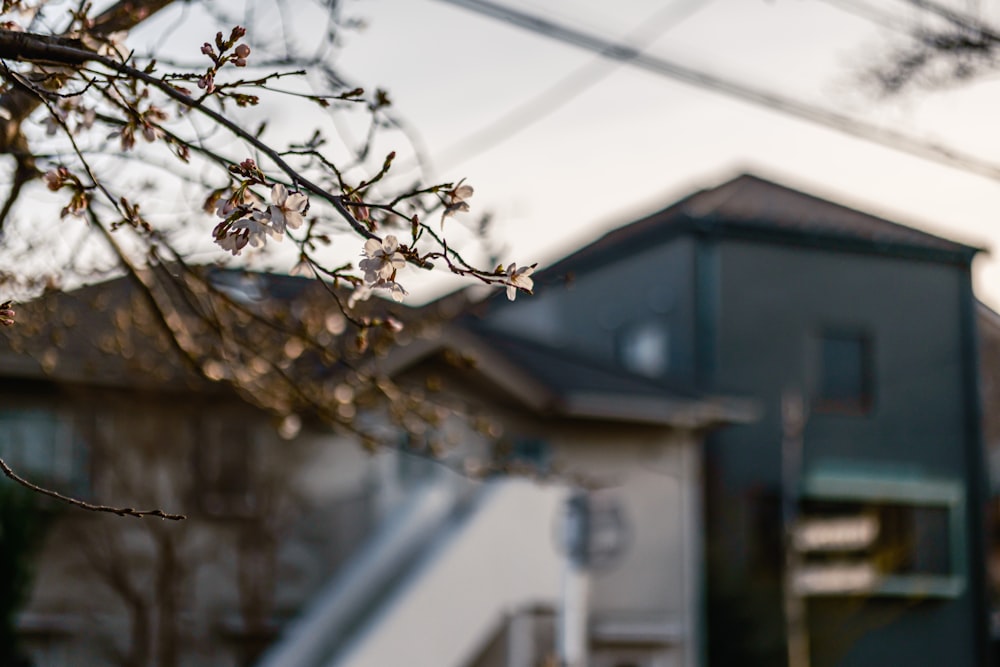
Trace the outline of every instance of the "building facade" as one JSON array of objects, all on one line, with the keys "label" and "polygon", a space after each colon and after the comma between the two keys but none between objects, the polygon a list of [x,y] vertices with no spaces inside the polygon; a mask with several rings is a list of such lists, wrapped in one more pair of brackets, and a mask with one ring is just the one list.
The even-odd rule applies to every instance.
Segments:
[{"label": "building facade", "polygon": [[541,273],[535,298],[484,308],[480,315],[489,327],[522,335],[665,382],[686,382],[703,392],[752,397],[762,406],[760,420],[709,434],[704,480],[706,581],[704,658],[709,665],[767,665],[986,664],[986,600],[983,554],[984,461],[979,414],[977,337],[970,267],[975,250],[751,176],[742,176],[612,232]]},{"label": "building facade", "polygon": [[[238,665],[269,667],[353,667],[409,664],[442,667],[536,667],[568,659],[598,667],[988,665],[984,506],[987,489],[980,418],[979,365],[970,248],[757,178],[742,176],[612,232],[536,275],[536,295],[509,303],[500,296],[460,307],[447,324],[424,331],[380,361],[382,373],[415,390],[432,387],[440,418],[434,432],[373,457],[317,428],[284,442],[271,419],[233,396],[192,381],[174,366],[147,368],[131,338],[99,332],[88,344],[107,345],[109,358],[94,367],[74,339],[28,352],[19,341],[5,350],[5,432],[25,435],[0,441],[5,458],[96,498],[198,510],[183,530],[116,517],[76,518],[56,526],[40,559],[34,595],[20,619],[40,665],[83,664]],[[574,506],[590,516],[589,537],[575,547],[564,526]],[[184,655],[169,653],[170,637],[183,639]],[[275,278],[275,294],[294,291],[286,278]],[[49,318],[75,317],[58,305],[47,310]],[[127,305],[111,319],[141,312]],[[108,303],[129,304],[127,290]],[[17,442],[43,442],[29,451]]]}]

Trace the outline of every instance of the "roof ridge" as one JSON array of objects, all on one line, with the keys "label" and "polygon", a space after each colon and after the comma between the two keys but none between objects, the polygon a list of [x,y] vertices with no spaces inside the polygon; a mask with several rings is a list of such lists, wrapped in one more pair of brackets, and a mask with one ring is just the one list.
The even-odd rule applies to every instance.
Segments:
[{"label": "roof ridge", "polygon": [[697,230],[759,235],[775,241],[774,234],[780,235],[784,241],[804,241],[812,245],[825,242],[849,243],[853,250],[882,252],[947,261],[968,261],[981,250],[872,213],[749,173],[743,173],[717,186],[696,191],[659,210],[607,232],[594,241],[565,256],[539,272],[538,279],[543,281],[587,265],[594,259],[615,254],[613,249],[640,247],[652,240]]}]

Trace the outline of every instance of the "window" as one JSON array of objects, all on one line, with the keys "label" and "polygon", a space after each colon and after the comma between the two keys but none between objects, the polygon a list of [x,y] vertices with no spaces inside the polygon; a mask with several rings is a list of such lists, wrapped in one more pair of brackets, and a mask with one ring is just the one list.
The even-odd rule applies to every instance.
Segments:
[{"label": "window", "polygon": [[820,337],[819,352],[819,368],[815,407],[819,412],[866,413],[870,411],[873,403],[873,362],[872,345],[869,337],[861,333],[839,332],[826,332]]},{"label": "window", "polygon": [[961,483],[896,476],[820,474],[807,477],[795,541],[802,567],[796,579],[804,593],[816,595],[861,592],[874,595],[918,596],[956,596],[963,587],[964,555],[963,499]]},{"label": "window", "polygon": [[669,329],[666,321],[661,319],[649,319],[626,325],[618,333],[618,355],[620,363],[631,372],[649,377],[662,376],[669,368],[670,355],[669,342]]},{"label": "window", "polygon": [[36,483],[79,495],[86,495],[89,490],[89,476],[87,468],[87,449],[73,427],[73,421],[69,416],[49,409],[30,408],[20,410],[0,409],[0,455],[16,473]]},{"label": "window", "polygon": [[552,452],[548,443],[540,438],[522,438],[500,443],[495,447],[494,454],[497,463],[503,466],[518,470],[526,470],[540,474],[546,474],[550,472]]},{"label": "window", "polygon": [[204,438],[195,451],[194,467],[198,504],[204,513],[216,516],[244,516],[252,514],[255,508],[253,469],[256,457],[252,427],[238,416],[218,417],[206,425]]},{"label": "window", "polygon": [[34,634],[25,638],[24,644],[27,655],[27,662],[21,663],[26,667],[34,666],[41,667],[56,667],[69,666],[75,664],[72,658],[73,654],[71,643],[64,635]]}]

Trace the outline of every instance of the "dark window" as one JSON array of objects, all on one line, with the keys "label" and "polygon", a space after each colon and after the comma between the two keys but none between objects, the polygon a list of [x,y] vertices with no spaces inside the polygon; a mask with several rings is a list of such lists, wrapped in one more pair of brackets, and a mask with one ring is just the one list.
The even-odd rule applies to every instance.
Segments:
[{"label": "dark window", "polygon": [[551,449],[546,441],[535,438],[518,438],[513,441],[506,441],[498,444],[495,449],[494,456],[499,465],[518,469],[524,469],[544,474],[549,472],[551,463]]},{"label": "dark window", "polygon": [[816,408],[822,412],[865,413],[871,410],[873,399],[872,345],[869,337],[862,334],[828,332],[822,335],[820,342],[819,374],[816,401]]},{"label": "dark window", "polygon": [[25,409],[21,410],[0,410],[0,457],[17,473],[37,483],[79,495],[87,495],[89,491],[89,476],[87,466],[87,448],[74,427],[72,418],[49,409]]},{"label": "dark window", "polygon": [[886,561],[883,569],[900,574],[947,575],[952,573],[951,552],[951,543],[949,527],[949,510],[945,507],[927,506],[883,505],[878,512],[881,530],[877,546]]},{"label": "dark window", "polygon": [[220,417],[207,425],[205,436],[195,451],[194,463],[197,494],[200,507],[207,514],[218,516],[245,516],[253,513],[255,509],[252,471],[255,459],[255,449],[251,429],[245,422]]}]

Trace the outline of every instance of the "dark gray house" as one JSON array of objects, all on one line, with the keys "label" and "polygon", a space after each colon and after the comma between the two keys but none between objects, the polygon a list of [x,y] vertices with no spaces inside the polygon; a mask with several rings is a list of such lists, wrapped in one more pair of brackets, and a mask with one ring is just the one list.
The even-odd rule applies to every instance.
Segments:
[{"label": "dark gray house", "polygon": [[698,192],[657,213],[614,231],[536,275],[536,296],[511,303],[492,299],[476,314],[477,324],[607,362],[664,383],[685,383],[701,391],[756,399],[763,410],[757,423],[730,427],[708,435],[704,487],[706,581],[702,600],[705,618],[704,665],[970,666],[988,664],[987,597],[984,557],[984,475],[975,310],[969,267],[977,250],[745,174],[718,187]]}]

